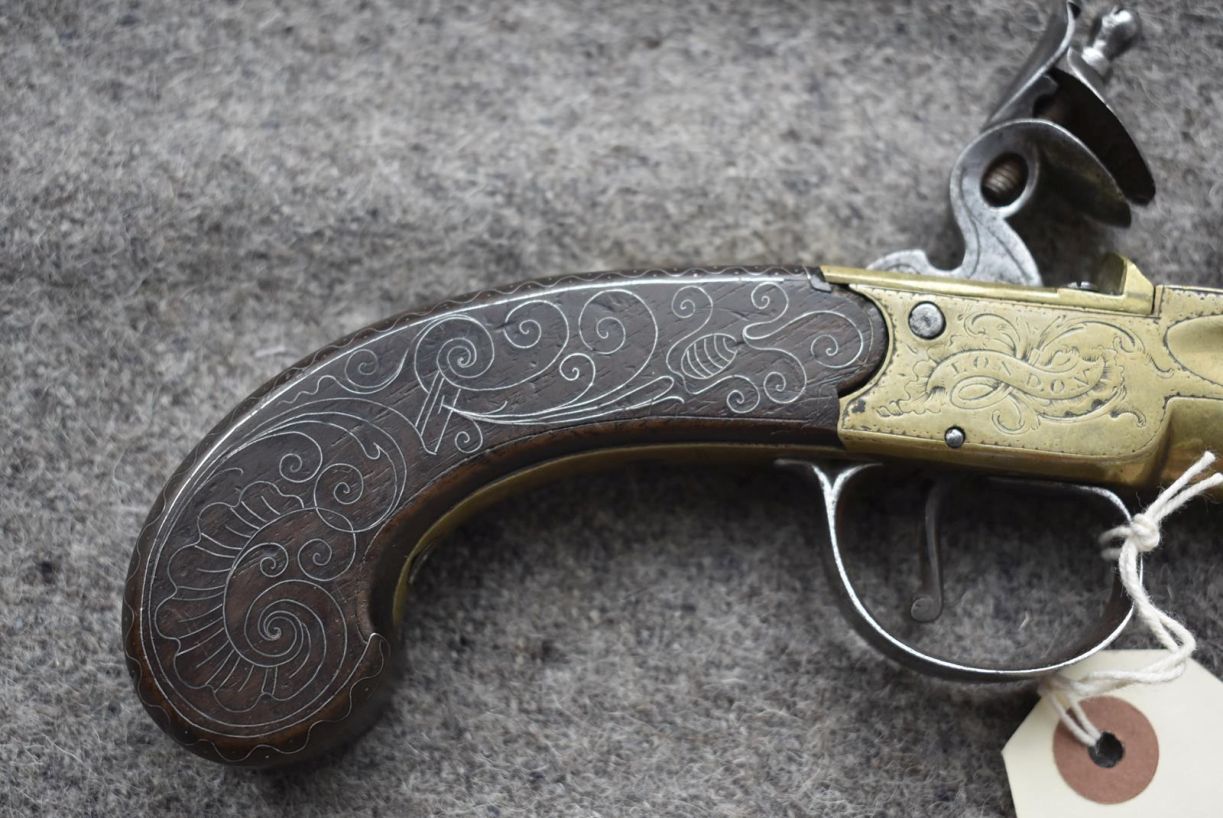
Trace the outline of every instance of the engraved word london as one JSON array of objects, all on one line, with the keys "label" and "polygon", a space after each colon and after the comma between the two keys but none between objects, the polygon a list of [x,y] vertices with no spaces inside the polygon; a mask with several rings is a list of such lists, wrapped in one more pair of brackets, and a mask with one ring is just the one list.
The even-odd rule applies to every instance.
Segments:
[{"label": "engraved word london", "polygon": [[1147,423],[1141,412],[1125,405],[1127,393],[1121,360],[1143,350],[1136,335],[1111,323],[1059,316],[1040,329],[1019,325],[998,314],[980,313],[966,317],[961,330],[925,354],[910,345],[905,350],[917,360],[904,385],[908,397],[879,406],[878,413],[883,419],[938,412],[944,401],[961,410],[990,413],[992,424],[999,432],[1017,435],[1039,428],[1042,422],[1077,421],[1105,414],[1132,416],[1140,427]]}]

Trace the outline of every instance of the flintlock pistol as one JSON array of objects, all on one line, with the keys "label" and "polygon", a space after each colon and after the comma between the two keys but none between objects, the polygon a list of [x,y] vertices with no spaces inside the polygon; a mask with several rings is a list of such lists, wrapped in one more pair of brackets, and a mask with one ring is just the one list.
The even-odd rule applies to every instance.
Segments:
[{"label": "flintlock pistol", "polygon": [[[922,251],[892,252],[862,270],[836,266],[693,267],[569,275],[469,295],[371,325],[304,358],[257,390],[210,431],[169,479],[140,532],[127,580],[122,626],[127,662],[141,701],[158,724],[187,748],[211,760],[259,767],[303,760],[348,740],[369,724],[385,696],[411,580],[431,548],[462,518],[513,491],[580,468],[642,458],[719,457],[785,465],[811,478],[827,518],[824,560],[841,605],[858,632],[885,654],[919,671],[966,681],[1016,681],[1052,673],[1104,647],[1131,616],[1130,600],[1115,582],[1097,625],[1035,661],[1004,664],[969,662],[927,649],[884,625],[850,577],[843,547],[846,497],[885,462],[903,461],[1094,498],[1125,518],[1126,506],[1112,489],[1154,487],[1223,440],[1223,291],[1153,284],[1127,259],[1110,255],[1096,274],[1064,287],[1044,287],[1036,261],[1010,220],[1034,202],[1039,186],[1059,194],[1076,211],[1109,225],[1129,225],[1132,204],[1150,202],[1156,189],[1146,161],[1103,94],[1113,61],[1138,35],[1138,17],[1120,8],[1099,17],[1083,48],[1073,48],[1078,3],[1052,0],[1048,28],[950,174],[950,205],[965,248],[955,269],[937,269]],[[936,620],[943,607],[938,521],[946,490],[930,494],[920,586],[906,615],[918,623]]]}]

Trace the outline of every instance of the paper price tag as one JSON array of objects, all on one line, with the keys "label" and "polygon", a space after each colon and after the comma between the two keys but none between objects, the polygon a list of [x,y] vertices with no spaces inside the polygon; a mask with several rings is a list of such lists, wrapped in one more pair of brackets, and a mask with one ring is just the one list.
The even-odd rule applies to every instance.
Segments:
[{"label": "paper price tag", "polygon": [[[1002,751],[1018,818],[1119,818],[1161,816],[1184,818],[1219,818],[1223,813],[1223,683],[1192,660],[1181,678],[1164,685],[1135,685],[1082,703],[1085,711],[1099,729],[1114,736],[1117,743],[1105,742],[1096,758],[1061,725],[1053,707],[1044,699],[1032,710]],[[1074,679],[1094,670],[1140,668],[1162,654],[1160,650],[1104,651],[1068,670]]]}]

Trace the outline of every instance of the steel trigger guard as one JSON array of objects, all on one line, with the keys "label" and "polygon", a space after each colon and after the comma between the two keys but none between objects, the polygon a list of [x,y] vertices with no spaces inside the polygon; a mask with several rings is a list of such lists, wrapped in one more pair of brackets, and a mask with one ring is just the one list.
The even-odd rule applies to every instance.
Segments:
[{"label": "steel trigger guard", "polygon": [[[881,464],[781,459],[775,465],[800,474],[819,490],[824,512],[822,561],[840,609],[856,632],[876,650],[911,670],[950,681],[1006,683],[1028,680],[1048,675],[1074,664],[1107,647],[1126,628],[1134,608],[1115,572],[1110,595],[1096,624],[1063,649],[1034,662],[1005,666],[963,663],[930,653],[895,636],[876,619],[856,588],[847,569],[841,537],[846,494],[857,479]],[[910,615],[919,622],[935,619],[942,607],[941,579],[938,561],[937,506],[943,493],[936,487],[927,506],[926,527],[927,542],[923,544],[921,589],[915,597]],[[1124,502],[1114,492],[1100,487],[1013,478],[989,477],[984,479],[1024,485],[1050,491],[1075,493],[1100,499],[1116,510],[1124,522],[1132,517]]]}]

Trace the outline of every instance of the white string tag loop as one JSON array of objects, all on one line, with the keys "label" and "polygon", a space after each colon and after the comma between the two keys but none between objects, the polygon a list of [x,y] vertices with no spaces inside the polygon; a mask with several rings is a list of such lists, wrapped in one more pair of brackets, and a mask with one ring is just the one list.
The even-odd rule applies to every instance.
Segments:
[{"label": "white string tag loop", "polygon": [[1104,558],[1117,561],[1120,580],[1131,600],[1138,618],[1166,649],[1164,654],[1144,667],[1134,670],[1104,670],[1092,672],[1075,680],[1059,671],[1043,680],[1038,691],[1052,703],[1061,722],[1076,739],[1087,747],[1095,747],[1103,735],[1078,704],[1081,700],[1102,695],[1133,684],[1157,684],[1171,681],[1181,676],[1196,648],[1196,640],[1187,627],[1154,605],[1143,585],[1139,568],[1141,555],[1153,551],[1161,543],[1161,525],[1164,519],[1195,498],[1223,483],[1223,473],[1216,472],[1201,480],[1193,482],[1215,462],[1215,455],[1207,451],[1198,461],[1162,492],[1145,511],[1134,515],[1129,522],[1106,532],[1100,538],[1102,544],[1120,543],[1103,551]]}]

